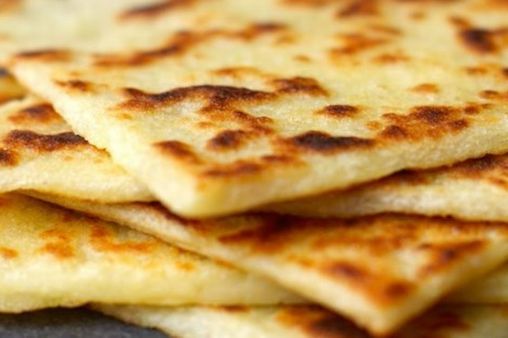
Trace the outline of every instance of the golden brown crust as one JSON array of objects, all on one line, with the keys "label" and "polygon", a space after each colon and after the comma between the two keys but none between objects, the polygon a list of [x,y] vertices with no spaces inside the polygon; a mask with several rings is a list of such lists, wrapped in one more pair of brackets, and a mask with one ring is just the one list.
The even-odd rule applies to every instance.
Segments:
[{"label": "golden brown crust", "polygon": [[56,134],[51,134],[47,135],[41,134],[28,130],[13,130],[4,138],[3,143],[13,149],[28,149],[40,152],[49,152],[64,149],[73,148],[79,146],[90,146],[82,137],[71,132],[67,132]]}]

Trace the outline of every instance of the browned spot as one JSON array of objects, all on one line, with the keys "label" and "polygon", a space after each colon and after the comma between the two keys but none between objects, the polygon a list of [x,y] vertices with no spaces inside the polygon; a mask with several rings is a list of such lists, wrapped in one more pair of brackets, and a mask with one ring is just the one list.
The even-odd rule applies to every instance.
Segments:
[{"label": "browned spot", "polygon": [[247,141],[252,135],[247,132],[243,130],[226,130],[221,132],[217,135],[208,141],[207,148],[211,150],[216,150],[220,151],[237,149]]},{"label": "browned spot", "polygon": [[421,271],[423,277],[434,274],[438,271],[444,270],[459,262],[469,255],[474,255],[486,246],[486,242],[479,240],[467,242],[456,242],[437,244],[424,244],[420,246],[420,249],[429,253],[430,255],[430,261]]},{"label": "browned spot", "polygon": [[317,306],[285,306],[277,313],[276,320],[285,326],[291,329],[298,329],[302,331],[305,337],[326,338],[370,338],[371,336],[351,322],[335,314]]},{"label": "browned spot", "polygon": [[242,176],[258,174],[264,170],[281,166],[283,167],[289,164],[296,165],[300,164],[296,158],[290,156],[280,155],[265,155],[257,158],[238,160],[231,163],[219,164],[215,164],[203,172],[203,176],[206,176],[216,178],[226,178],[236,176]]},{"label": "browned spot", "polygon": [[59,115],[54,111],[53,107],[49,104],[39,104],[27,107],[10,116],[9,115],[9,120],[17,124],[23,124],[36,122],[39,123],[46,123],[56,121],[63,121]]},{"label": "browned spot", "polygon": [[26,148],[42,152],[47,152],[72,148],[78,146],[83,146],[88,145],[87,141],[81,137],[71,132],[45,135],[36,133],[28,130],[14,130],[8,134],[4,140],[5,144],[12,147],[21,149]]},{"label": "browned spot", "polygon": [[96,56],[95,64],[98,66],[104,66],[108,67],[117,66],[139,66],[148,64],[162,58],[180,55],[188,51],[198,44],[206,42],[216,38],[226,38],[239,40],[247,42],[265,35],[281,32],[286,28],[285,24],[269,22],[253,23],[242,29],[236,30],[213,29],[202,31],[181,31],[176,33],[163,45],[153,49],[140,51],[124,55],[118,54],[104,54]]},{"label": "browned spot", "polygon": [[339,118],[352,117],[358,114],[360,109],[358,107],[349,105],[341,105],[338,104],[334,105],[330,105],[316,112],[316,114],[321,115],[329,116],[335,118]]},{"label": "browned spot", "polygon": [[283,141],[287,145],[291,147],[295,147],[300,150],[327,154],[345,151],[368,149],[375,146],[375,140],[348,136],[331,136],[326,133],[318,131],[310,131],[303,134],[289,138]]},{"label": "browned spot", "polygon": [[453,167],[454,170],[463,174],[469,176],[476,178],[485,173],[492,170],[497,168],[502,165],[507,165],[504,157],[502,156],[487,155],[483,157],[478,159],[471,159],[458,164]]},{"label": "browned spot", "polygon": [[505,78],[506,77],[508,80],[508,68],[504,68],[502,69],[501,70],[501,71]]},{"label": "browned spot", "polygon": [[337,16],[343,18],[348,17],[365,16],[374,15],[378,13],[378,2],[375,0],[353,0],[347,5],[343,8],[338,11]]},{"label": "browned spot", "polygon": [[18,8],[21,4],[22,3],[21,0],[2,0],[4,1],[0,1],[0,13],[4,13],[10,11],[12,11]]},{"label": "browned spot", "polygon": [[74,80],[60,81],[56,81],[57,84],[62,87],[75,91],[84,92],[88,92],[92,91],[93,87],[91,83],[83,80],[72,79]]},{"label": "browned spot", "polygon": [[472,28],[470,29],[466,29],[459,31],[459,36],[464,45],[474,51],[480,53],[492,53],[497,51],[497,47],[493,39],[492,33],[488,30],[482,29],[476,29]]},{"label": "browned spot", "polygon": [[196,153],[192,150],[190,146],[182,142],[174,140],[169,140],[156,143],[154,145],[158,150],[164,154],[176,159],[190,164],[197,165],[202,163],[202,161]]},{"label": "browned spot", "polygon": [[19,254],[18,253],[16,250],[10,248],[4,247],[0,247],[0,256],[5,259],[12,259],[17,258]]},{"label": "browned spot", "polygon": [[502,92],[501,92],[494,90],[484,90],[480,92],[480,97],[481,97],[488,100],[503,101],[508,101],[508,91]]},{"label": "browned spot", "polygon": [[405,334],[413,335],[414,331],[418,333],[417,338],[440,338],[449,335],[450,331],[458,335],[460,331],[466,333],[471,329],[469,324],[461,316],[456,310],[460,311],[460,307],[454,306],[446,306],[442,305],[433,309],[421,316],[410,325],[409,325],[407,330],[403,330],[400,335],[396,334],[394,338],[402,338],[408,336]]},{"label": "browned spot", "polygon": [[412,285],[405,281],[399,280],[393,281],[369,271],[365,270],[359,266],[348,262],[334,262],[329,264],[325,264],[322,268],[324,272],[334,278],[336,278],[347,283],[352,287],[361,289],[368,293],[371,293],[379,301],[383,303],[392,303],[405,297],[413,289]]},{"label": "browned spot", "polygon": [[244,313],[249,312],[249,308],[250,307],[237,305],[238,306],[224,306],[220,307],[223,311],[231,313]]},{"label": "browned spot", "polygon": [[259,163],[255,161],[243,160],[239,160],[232,163],[227,164],[215,165],[214,168],[206,170],[203,174],[204,176],[213,177],[228,177],[249,175],[256,174],[263,170],[263,166]]},{"label": "browned spot", "polygon": [[258,69],[251,67],[247,67],[239,66],[237,67],[230,67],[220,68],[213,71],[213,74],[221,76],[236,78],[237,79],[242,78],[248,76],[265,77],[264,73]]},{"label": "browned spot", "polygon": [[330,50],[331,56],[351,55],[359,53],[387,43],[389,40],[382,38],[377,38],[367,36],[357,33],[353,33],[351,34],[344,34],[339,36],[343,42],[343,45],[340,47],[334,48]]},{"label": "browned spot", "polygon": [[242,103],[258,103],[273,98],[273,94],[266,92],[239,87],[205,85],[198,85],[200,86],[183,87],[160,93],[153,94],[147,93],[137,89],[130,88],[124,89],[124,95],[129,99],[120,105],[120,108],[138,110],[148,110],[160,107],[175,104],[187,100],[199,100],[216,109],[226,109],[235,104]]},{"label": "browned spot", "polygon": [[472,66],[464,68],[467,74],[478,76],[476,75],[484,75],[488,73],[488,69],[486,67],[482,66]]},{"label": "browned spot", "polygon": [[8,150],[0,148],[0,166],[13,166],[17,164],[18,162],[18,154],[12,150]]},{"label": "browned spot", "polygon": [[42,252],[50,254],[58,258],[63,259],[68,259],[73,257],[74,255],[74,251],[72,247],[68,244],[58,242],[60,243],[49,243],[44,245],[40,250]]},{"label": "browned spot", "polygon": [[127,10],[118,17],[123,20],[128,19],[152,19],[165,13],[172,10],[182,8],[188,7],[196,3],[196,0],[167,0],[139,6]]},{"label": "browned spot", "polygon": [[110,230],[103,226],[98,225],[94,225],[91,230],[90,241],[92,245],[96,250],[104,252],[123,253],[130,252],[134,252],[143,254],[147,254],[151,251],[153,247],[153,243],[146,241],[142,242],[136,241],[126,241],[120,242],[115,239]]},{"label": "browned spot", "polygon": [[315,96],[327,96],[328,92],[321,86],[317,80],[311,78],[303,77],[292,77],[294,78],[281,79],[277,79],[270,81],[275,88],[277,93],[290,94],[305,94]]},{"label": "browned spot", "polygon": [[312,61],[310,57],[305,55],[299,54],[300,55],[295,55],[294,58],[297,62],[298,61],[304,63],[310,63]]},{"label": "browned spot", "polygon": [[409,61],[409,57],[408,57],[401,53],[396,53],[398,54],[392,53],[383,53],[373,58],[373,61],[379,64],[391,64]]},{"label": "browned spot", "polygon": [[411,88],[411,91],[418,93],[427,94],[435,94],[440,92],[439,88],[436,84],[428,83],[422,83]]},{"label": "browned spot", "polygon": [[39,235],[43,239],[48,239],[57,240],[61,241],[66,242],[70,240],[68,233],[64,231],[57,229],[52,229],[44,231]]},{"label": "browned spot", "polygon": [[50,62],[61,62],[69,60],[71,54],[67,51],[54,49],[44,49],[46,50],[41,50],[27,51],[16,54],[16,58],[27,59],[31,59]]}]

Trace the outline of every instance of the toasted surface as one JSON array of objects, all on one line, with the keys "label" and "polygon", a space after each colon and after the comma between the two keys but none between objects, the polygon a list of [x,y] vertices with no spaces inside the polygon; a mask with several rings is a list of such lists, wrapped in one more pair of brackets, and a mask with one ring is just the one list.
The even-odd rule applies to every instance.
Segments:
[{"label": "toasted surface", "polygon": [[0,195],[0,312],[19,312],[43,308],[60,306],[64,307],[77,306],[92,302],[127,304],[177,305],[186,304],[255,304],[259,303],[274,304],[295,301],[299,298],[263,279],[243,273],[227,266],[171,246],[154,238],[111,223],[92,218],[27,197],[12,195]]},{"label": "toasted surface", "polygon": [[71,129],[53,109],[51,105],[35,97],[28,97],[22,100],[11,101],[0,106],[0,192],[6,192],[30,189],[77,198],[82,198],[102,202],[148,201],[153,198],[146,188],[111,161],[107,153],[90,145],[81,137],[73,133]]},{"label": "toasted surface", "polygon": [[167,241],[196,252],[223,260],[244,269],[266,275],[283,285],[342,314],[375,333],[387,333],[394,330],[410,318],[421,312],[444,295],[498,267],[508,258],[508,224],[492,223],[481,222],[469,223],[452,220],[417,216],[383,215],[360,218],[352,220],[299,218],[273,215],[250,215],[210,220],[194,221],[182,219],[170,213],[160,205],[153,203],[102,205],[56,197],[38,195],[56,203],[129,226],[141,231],[153,234]]},{"label": "toasted surface", "polygon": [[[96,310],[134,324],[158,329],[172,336],[183,338],[310,338],[322,337],[331,338],[370,338],[369,334],[340,317],[321,308],[308,306],[264,307],[186,307],[168,308],[125,306],[93,305]],[[443,338],[505,338],[508,331],[508,309],[507,305],[491,306],[439,306],[410,323],[398,332],[390,336],[390,338],[422,338],[426,337]]]},{"label": "toasted surface", "polygon": [[[133,22],[145,24],[140,31],[148,42],[152,36],[166,36],[165,44],[155,39],[152,47],[109,52],[87,55],[71,53],[71,48],[20,53],[11,65],[13,73],[29,88],[50,101],[78,133],[94,144],[109,151],[114,160],[147,185],[165,205],[181,215],[199,217],[218,215],[245,210],[261,204],[315,194],[376,179],[405,168],[427,168],[508,150],[508,129],[506,16],[508,7],[485,0],[459,1],[378,1],[367,9],[331,1],[312,2],[265,0],[226,0],[204,1],[183,1],[177,16],[170,5],[134,11],[135,15],[116,17],[115,25],[124,30]],[[188,19],[194,28],[179,22],[177,18]],[[174,23],[172,32],[164,22]]]},{"label": "toasted surface", "polygon": [[264,207],[264,209],[286,214],[303,215],[325,217],[349,217],[386,212],[412,213],[429,215],[450,216],[461,219],[472,220],[508,221],[508,209],[505,204],[508,199],[508,155],[488,155],[478,159],[473,159],[450,166],[432,170],[410,171],[400,172],[385,178],[343,191],[339,191],[290,202],[285,202]]}]

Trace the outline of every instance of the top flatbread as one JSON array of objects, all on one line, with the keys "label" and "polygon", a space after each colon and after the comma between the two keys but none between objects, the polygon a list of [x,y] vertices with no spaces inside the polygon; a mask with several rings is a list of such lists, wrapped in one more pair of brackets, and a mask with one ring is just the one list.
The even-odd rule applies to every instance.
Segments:
[{"label": "top flatbread", "polygon": [[[165,205],[181,215],[199,217],[225,214],[248,209],[264,203],[318,193],[375,179],[407,167],[432,167],[483,155],[488,152],[498,153],[508,150],[508,135],[506,6],[493,1],[376,1],[361,5],[331,1],[224,0],[202,1],[186,1],[185,16],[202,22],[193,28],[168,35],[166,43],[131,52],[76,55],[67,50],[43,50],[21,53],[11,65],[13,72],[28,87],[51,102],[77,132],[99,147],[106,148],[117,162],[147,185]],[[171,10],[153,8],[138,13],[135,20],[172,19],[180,16]],[[159,31],[143,30],[139,34],[149,39]],[[116,20],[122,26],[126,20],[123,15]]]},{"label": "top flatbread", "polygon": [[152,196],[146,188],[112,161],[107,153],[92,146],[81,137],[73,133],[70,128],[48,103],[30,96],[22,100],[11,101],[0,106],[0,192],[6,192],[30,189],[44,192],[97,201],[105,203],[153,200]]}]

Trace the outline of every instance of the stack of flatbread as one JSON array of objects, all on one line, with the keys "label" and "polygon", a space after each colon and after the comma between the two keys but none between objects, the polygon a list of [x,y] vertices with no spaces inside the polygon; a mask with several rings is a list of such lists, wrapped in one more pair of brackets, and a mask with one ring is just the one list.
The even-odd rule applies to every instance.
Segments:
[{"label": "stack of flatbread", "polygon": [[0,311],[15,313],[50,307],[87,306],[114,317],[183,338],[322,338],[392,337],[401,338],[508,338],[508,107],[508,3],[504,0],[109,0],[0,0],[0,85]]}]

